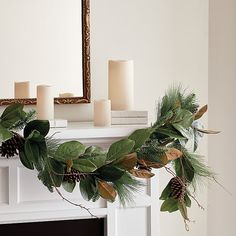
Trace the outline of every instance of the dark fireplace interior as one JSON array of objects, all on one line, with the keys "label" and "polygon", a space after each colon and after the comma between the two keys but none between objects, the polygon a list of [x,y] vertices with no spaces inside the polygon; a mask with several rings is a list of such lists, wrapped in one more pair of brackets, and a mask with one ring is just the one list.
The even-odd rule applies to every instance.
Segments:
[{"label": "dark fireplace interior", "polygon": [[75,236],[105,236],[105,218],[99,219],[90,219],[72,220],[58,221],[38,222],[28,223],[6,224],[0,225],[0,235],[3,236],[20,236],[18,235],[27,236],[68,236],[66,235]]}]

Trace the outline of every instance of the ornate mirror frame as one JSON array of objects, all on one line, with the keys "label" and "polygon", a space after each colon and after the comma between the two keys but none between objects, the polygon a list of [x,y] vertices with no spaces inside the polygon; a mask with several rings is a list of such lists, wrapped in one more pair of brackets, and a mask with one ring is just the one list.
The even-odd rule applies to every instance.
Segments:
[{"label": "ornate mirror frame", "polygon": [[[55,97],[54,99],[54,103],[57,104],[73,104],[86,103],[90,103],[91,92],[90,89],[91,78],[90,67],[90,0],[81,0],[82,8],[82,59],[83,81],[83,96],[81,97],[73,97],[65,98]],[[31,98],[27,99],[0,99],[0,105],[8,105],[14,103],[19,103],[27,105],[35,105],[37,101],[36,98]]]}]

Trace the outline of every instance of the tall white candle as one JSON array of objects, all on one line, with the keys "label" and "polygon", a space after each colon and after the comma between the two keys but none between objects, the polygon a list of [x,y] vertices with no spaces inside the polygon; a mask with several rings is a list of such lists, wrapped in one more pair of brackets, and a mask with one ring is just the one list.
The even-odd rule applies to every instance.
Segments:
[{"label": "tall white candle", "polygon": [[54,100],[53,91],[53,87],[48,85],[38,85],[37,88],[37,119],[46,120],[53,120],[54,118]]},{"label": "tall white candle", "polygon": [[112,110],[132,110],[133,108],[133,90],[134,86],[133,67],[133,61],[131,60],[109,60],[109,64],[108,73],[109,78],[108,82],[109,86],[109,99],[111,100],[111,104]]},{"label": "tall white candle", "polygon": [[97,126],[110,126],[111,124],[111,101],[109,100],[96,100],[98,101],[94,101],[94,125]]},{"label": "tall white candle", "polygon": [[21,82],[15,82],[14,85],[14,96],[16,99],[29,98],[30,98],[30,82],[28,81],[23,81]]}]

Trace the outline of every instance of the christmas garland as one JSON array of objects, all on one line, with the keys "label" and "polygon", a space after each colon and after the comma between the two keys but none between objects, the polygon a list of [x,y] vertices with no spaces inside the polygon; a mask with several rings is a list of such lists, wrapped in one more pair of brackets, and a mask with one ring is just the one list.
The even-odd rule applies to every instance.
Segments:
[{"label": "christmas garland", "polygon": [[[83,198],[89,201],[96,201],[101,197],[112,202],[118,197],[122,205],[132,201],[134,194],[144,185],[137,178],[150,178],[155,176],[151,169],[162,168],[170,173],[170,180],[160,197],[163,202],[160,210],[169,212],[180,211],[185,222],[189,220],[186,208],[191,207],[191,198],[199,204],[193,195],[199,182],[205,178],[215,180],[215,175],[204,163],[202,157],[196,154],[199,140],[204,133],[213,134],[218,132],[203,129],[199,121],[207,110],[206,104],[200,110],[194,93],[186,94],[182,87],[171,87],[159,103],[156,122],[150,127],[136,130],[127,138],[114,143],[106,150],[93,146],[87,147],[78,141],[71,141],[59,143],[51,137],[47,136],[50,128],[48,120],[34,120],[34,111],[24,112],[22,104],[14,104],[7,107],[0,117],[0,155],[7,158],[19,155],[20,160],[25,167],[32,170],[37,169],[39,179],[52,193],[54,189],[65,201],[85,209],[92,215],[88,208],[72,202],[64,197],[58,188],[62,186],[67,192],[72,192],[78,183]],[[23,130],[23,135],[18,134],[19,130]]]}]

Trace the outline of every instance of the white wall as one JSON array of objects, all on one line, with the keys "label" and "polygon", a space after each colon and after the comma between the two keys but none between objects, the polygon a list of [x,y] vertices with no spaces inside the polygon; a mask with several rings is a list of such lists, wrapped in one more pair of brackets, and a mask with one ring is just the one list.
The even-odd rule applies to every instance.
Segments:
[{"label": "white wall", "polygon": [[[134,89],[135,99],[135,108],[149,110],[152,120],[155,116],[155,108],[156,100],[163,95],[166,88],[175,81],[181,82],[197,93],[200,103],[205,105],[208,101],[208,1],[204,0],[122,0],[91,0],[91,51],[92,85],[92,99],[107,98],[107,63],[108,59],[133,59],[135,63],[135,85]],[[187,233],[184,228],[184,224],[179,214],[171,214],[165,213],[161,215],[161,236],[183,235],[194,236],[206,236],[206,212],[201,211],[193,202],[194,206],[190,213],[190,219],[197,222],[190,225],[191,230]],[[56,113],[58,117],[63,117],[73,120],[92,120],[92,104],[86,105],[64,105],[56,107]],[[162,189],[166,183],[167,179],[166,174],[161,174],[160,181],[156,183]],[[207,153],[206,140],[203,144],[202,152]],[[204,193],[202,199],[203,205],[206,201]]]},{"label": "white wall", "polygon": [[210,127],[221,130],[222,134],[209,138],[209,163],[215,170],[219,174],[218,179],[222,185],[231,192],[232,196],[218,186],[214,185],[210,187],[209,195],[208,218],[209,225],[208,236],[219,236],[223,235],[232,236],[236,236],[235,218],[236,220],[236,206],[235,202],[236,190],[236,170],[235,172],[236,160],[235,152],[236,112],[235,106],[236,98],[236,14],[236,0],[210,0],[209,36],[209,103],[210,107],[209,116],[209,123]]}]

